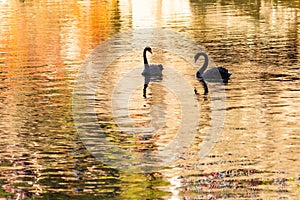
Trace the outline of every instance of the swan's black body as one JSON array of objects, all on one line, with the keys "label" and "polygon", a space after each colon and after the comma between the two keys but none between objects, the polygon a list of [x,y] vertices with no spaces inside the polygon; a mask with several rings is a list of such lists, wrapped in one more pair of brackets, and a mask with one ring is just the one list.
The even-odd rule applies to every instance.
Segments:
[{"label": "swan's black body", "polygon": [[220,82],[227,83],[232,73],[227,70],[226,68],[222,67],[215,67],[205,71],[207,69],[208,65],[208,57],[206,53],[200,52],[195,55],[195,62],[197,61],[200,56],[204,56],[205,61],[201,68],[197,71],[196,76],[199,80],[200,79],[211,82]]},{"label": "swan's black body", "polygon": [[143,91],[143,95],[146,99],[146,88],[147,88],[150,81],[161,81],[162,79],[163,73],[162,75],[163,66],[160,64],[157,65],[153,64],[149,65],[146,55],[147,52],[150,52],[152,55],[152,50],[150,47],[146,47],[143,52],[144,65],[144,69],[142,73],[142,74],[145,78],[144,86]]}]

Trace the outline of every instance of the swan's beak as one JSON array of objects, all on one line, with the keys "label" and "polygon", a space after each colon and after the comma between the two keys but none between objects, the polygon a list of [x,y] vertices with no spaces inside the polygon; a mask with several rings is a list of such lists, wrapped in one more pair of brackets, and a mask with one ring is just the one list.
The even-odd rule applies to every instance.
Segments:
[{"label": "swan's beak", "polygon": [[152,55],[152,50],[150,50],[149,51]]}]

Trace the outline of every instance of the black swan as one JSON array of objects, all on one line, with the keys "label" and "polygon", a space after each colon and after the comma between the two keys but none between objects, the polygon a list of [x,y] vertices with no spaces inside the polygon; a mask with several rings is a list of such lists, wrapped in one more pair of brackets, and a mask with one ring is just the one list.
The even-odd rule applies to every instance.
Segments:
[{"label": "black swan", "polygon": [[200,56],[204,56],[205,61],[201,68],[197,71],[196,76],[199,81],[201,80],[203,81],[205,80],[211,82],[220,82],[227,83],[232,73],[227,70],[226,68],[222,67],[215,67],[204,72],[207,69],[208,65],[208,57],[206,53],[202,52],[198,53],[197,53],[194,58],[195,58],[195,62],[197,61]]},{"label": "black swan", "polygon": [[147,76],[162,76],[162,73],[163,67],[161,64],[155,65],[157,64],[150,64],[149,66],[148,61],[146,55],[146,53],[147,51],[151,53],[152,55],[152,49],[150,47],[146,47],[143,52],[144,66],[144,72],[143,70],[142,75]]},{"label": "black swan", "polygon": [[143,91],[143,95],[146,99],[146,90],[150,81],[161,81],[163,76],[162,73],[163,67],[161,64],[155,65],[157,64],[151,64],[149,65],[146,55],[147,52],[150,52],[152,55],[152,49],[149,47],[145,47],[144,51],[143,52],[144,65],[144,69],[142,73],[142,74],[145,78]]}]

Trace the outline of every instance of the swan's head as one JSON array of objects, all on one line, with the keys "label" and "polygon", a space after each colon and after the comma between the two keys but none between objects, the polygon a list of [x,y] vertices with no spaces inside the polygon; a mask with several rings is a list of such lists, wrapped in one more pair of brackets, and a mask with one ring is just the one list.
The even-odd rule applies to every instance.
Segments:
[{"label": "swan's head", "polygon": [[144,51],[146,52],[147,51],[151,53],[152,55],[152,49],[149,47],[145,47]]},{"label": "swan's head", "polygon": [[198,53],[194,56],[195,62],[196,63],[199,57],[202,56],[207,57],[207,53],[206,55],[204,52],[200,52]]}]

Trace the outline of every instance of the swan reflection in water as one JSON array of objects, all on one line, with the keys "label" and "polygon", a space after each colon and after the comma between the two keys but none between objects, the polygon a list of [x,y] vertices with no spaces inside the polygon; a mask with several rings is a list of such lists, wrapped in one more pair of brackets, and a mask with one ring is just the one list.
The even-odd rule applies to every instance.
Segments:
[{"label": "swan reflection in water", "polygon": [[149,64],[146,55],[146,53],[149,52],[152,54],[152,50],[150,47],[146,47],[143,52],[144,65],[144,69],[142,73],[142,74],[144,77],[144,78],[143,97],[146,98],[146,90],[150,81],[154,82],[161,81],[163,78],[162,69],[163,71],[163,67],[161,64],[155,65],[157,64]]}]

